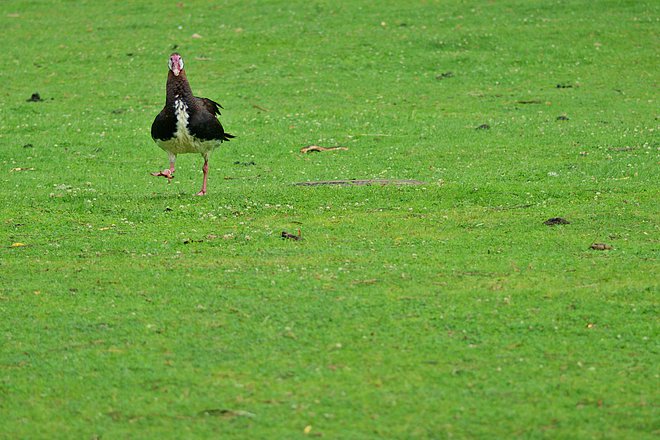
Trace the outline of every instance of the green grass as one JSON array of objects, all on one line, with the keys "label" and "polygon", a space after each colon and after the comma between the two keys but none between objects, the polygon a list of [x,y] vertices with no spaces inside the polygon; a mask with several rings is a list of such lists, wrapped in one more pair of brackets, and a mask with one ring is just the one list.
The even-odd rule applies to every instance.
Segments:
[{"label": "green grass", "polygon": [[[4,2],[0,19],[4,32],[0,136],[0,438],[515,438],[655,438],[658,433],[658,163],[658,3],[651,1],[438,1],[126,2]],[[148,174],[167,166],[167,155],[150,140],[149,126],[163,104],[167,57],[177,44],[194,91],[224,104],[222,122],[237,138],[212,155],[208,197],[194,197],[201,184],[201,156],[181,155],[172,185]],[[424,186],[298,187],[297,181],[355,178],[420,179]],[[349,150],[302,155],[298,149],[309,144],[348,146]],[[280,233],[300,229],[304,241],[281,240]],[[572,224],[548,228],[542,222],[559,215]],[[589,249],[595,241],[612,245],[610,252]],[[45,101],[25,102],[35,90]]]}]

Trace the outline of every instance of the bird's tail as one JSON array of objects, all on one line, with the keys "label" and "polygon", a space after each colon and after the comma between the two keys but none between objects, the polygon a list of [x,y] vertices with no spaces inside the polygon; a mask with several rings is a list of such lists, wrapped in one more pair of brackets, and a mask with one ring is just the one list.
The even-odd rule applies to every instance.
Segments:
[{"label": "bird's tail", "polygon": [[231,139],[237,137],[231,134],[227,133],[225,131],[223,141],[229,141]]}]

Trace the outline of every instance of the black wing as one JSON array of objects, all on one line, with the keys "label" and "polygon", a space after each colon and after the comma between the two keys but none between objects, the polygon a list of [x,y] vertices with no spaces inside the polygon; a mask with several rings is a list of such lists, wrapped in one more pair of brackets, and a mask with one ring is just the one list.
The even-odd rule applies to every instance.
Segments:
[{"label": "black wing", "polygon": [[206,98],[195,97],[196,102],[202,107],[203,107],[212,114],[221,115],[220,109],[223,108],[220,104],[210,99]]},{"label": "black wing", "polygon": [[151,127],[151,135],[154,140],[168,140],[174,137],[174,134],[176,130],[176,119],[173,114],[169,113],[164,108],[156,117]]},{"label": "black wing", "polygon": [[188,127],[192,135],[198,139],[211,140],[228,141],[235,136],[225,132],[221,124],[218,120],[215,115],[220,113],[219,108],[223,108],[218,103],[206,98],[195,98],[198,105],[194,112],[191,113]]}]

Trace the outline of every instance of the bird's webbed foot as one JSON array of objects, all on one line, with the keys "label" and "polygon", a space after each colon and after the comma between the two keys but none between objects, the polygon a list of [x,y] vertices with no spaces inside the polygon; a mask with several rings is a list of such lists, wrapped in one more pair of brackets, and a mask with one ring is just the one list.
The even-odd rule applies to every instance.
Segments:
[{"label": "bird's webbed foot", "polygon": [[174,171],[170,169],[164,169],[164,170],[157,172],[151,173],[152,176],[162,176],[167,178],[168,180],[168,184],[174,177]]}]

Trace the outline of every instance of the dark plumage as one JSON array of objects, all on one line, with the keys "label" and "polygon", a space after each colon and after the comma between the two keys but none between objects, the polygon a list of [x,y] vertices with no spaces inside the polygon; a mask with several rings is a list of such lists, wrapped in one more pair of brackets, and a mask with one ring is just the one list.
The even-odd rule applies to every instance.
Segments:
[{"label": "dark plumage", "polygon": [[228,141],[235,136],[225,132],[216,115],[220,115],[221,105],[207,98],[194,97],[183,67],[183,60],[179,54],[175,53],[170,56],[168,76],[166,90],[166,102],[164,108],[156,117],[151,128],[151,135],[155,142],[169,154],[170,168],[151,175],[162,176],[172,180],[175,168],[176,155],[184,153],[200,153],[204,158],[203,170],[204,174],[202,188],[198,195],[206,194],[208,170],[208,162],[211,152],[223,142]]}]

